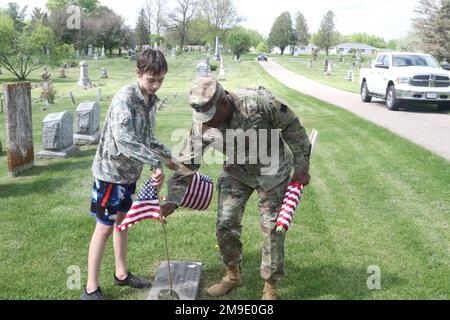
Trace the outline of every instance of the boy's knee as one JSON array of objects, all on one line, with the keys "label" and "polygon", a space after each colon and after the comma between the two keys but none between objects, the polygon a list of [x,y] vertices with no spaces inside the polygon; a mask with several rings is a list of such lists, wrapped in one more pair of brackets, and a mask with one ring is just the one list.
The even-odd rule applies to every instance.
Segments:
[{"label": "boy's knee", "polygon": [[113,232],[114,228],[113,226],[109,226],[98,223],[97,225],[96,232],[99,236],[106,238],[108,238]]}]

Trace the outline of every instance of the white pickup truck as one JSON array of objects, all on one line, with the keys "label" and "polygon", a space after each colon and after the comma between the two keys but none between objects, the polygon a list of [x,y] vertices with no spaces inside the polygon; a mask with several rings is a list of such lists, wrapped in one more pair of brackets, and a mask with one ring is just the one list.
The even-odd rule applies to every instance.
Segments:
[{"label": "white pickup truck", "polygon": [[382,98],[386,100],[386,105],[389,110],[396,110],[403,101],[413,101],[437,104],[439,109],[445,109],[450,107],[450,71],[443,69],[433,56],[425,54],[388,52],[379,54],[377,58],[372,64],[371,68],[361,68],[360,79],[361,97],[364,102],[371,102],[372,97]]}]

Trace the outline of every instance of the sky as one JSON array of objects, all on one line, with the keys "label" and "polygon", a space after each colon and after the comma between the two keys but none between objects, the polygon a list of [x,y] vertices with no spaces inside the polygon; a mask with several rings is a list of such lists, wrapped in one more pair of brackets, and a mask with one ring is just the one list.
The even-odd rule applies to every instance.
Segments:
[{"label": "sky", "polygon": [[[358,32],[364,32],[382,37],[387,40],[401,38],[406,36],[411,27],[411,20],[414,16],[414,10],[419,0],[311,0],[232,0],[239,13],[245,20],[241,23],[244,27],[256,30],[267,37],[274,21],[281,13],[286,11],[290,12],[294,21],[296,12],[301,11],[306,18],[311,33],[316,32],[324,15],[329,10],[333,10],[336,16],[337,31],[343,34],[350,34]],[[134,27],[138,12],[145,2],[144,0],[100,0],[102,4],[110,7],[126,19],[126,23]],[[47,0],[0,0],[0,7],[6,7],[7,3],[11,1],[17,2],[21,6],[27,5],[31,8],[36,7],[44,8]],[[168,0],[169,5],[173,6],[174,0]]]}]

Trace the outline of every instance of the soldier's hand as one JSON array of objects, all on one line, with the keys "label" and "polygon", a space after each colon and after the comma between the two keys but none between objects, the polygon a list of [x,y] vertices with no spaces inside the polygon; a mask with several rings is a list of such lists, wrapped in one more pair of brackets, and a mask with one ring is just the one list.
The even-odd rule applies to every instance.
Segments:
[{"label": "soldier's hand", "polygon": [[169,202],[161,206],[161,213],[159,219],[163,224],[167,223],[166,220],[166,218],[174,212],[178,207],[176,204],[172,203]]},{"label": "soldier's hand", "polygon": [[307,186],[309,184],[311,177],[309,173],[310,172],[296,172],[293,177],[292,180],[293,183],[297,183],[303,185],[303,186]]}]

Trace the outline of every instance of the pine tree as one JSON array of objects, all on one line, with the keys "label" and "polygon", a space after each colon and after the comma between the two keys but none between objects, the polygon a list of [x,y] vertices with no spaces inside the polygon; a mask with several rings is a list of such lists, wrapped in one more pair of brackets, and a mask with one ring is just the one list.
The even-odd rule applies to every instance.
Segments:
[{"label": "pine tree", "polygon": [[330,9],[324,17],[322,21],[318,32],[315,38],[316,45],[322,49],[325,49],[327,57],[328,56],[329,50],[332,46],[336,45],[339,39],[339,35],[336,31],[335,23],[334,21],[335,17],[334,13]]},{"label": "pine tree", "polygon": [[311,35],[310,35],[306,19],[302,13],[301,12],[297,12],[296,17],[296,29],[295,27],[297,39],[297,44],[302,45],[308,45]]},{"label": "pine tree", "polygon": [[148,27],[148,22],[145,10],[142,8],[139,13],[135,30],[135,34],[138,47],[139,46],[149,44],[150,36],[150,31]]}]

